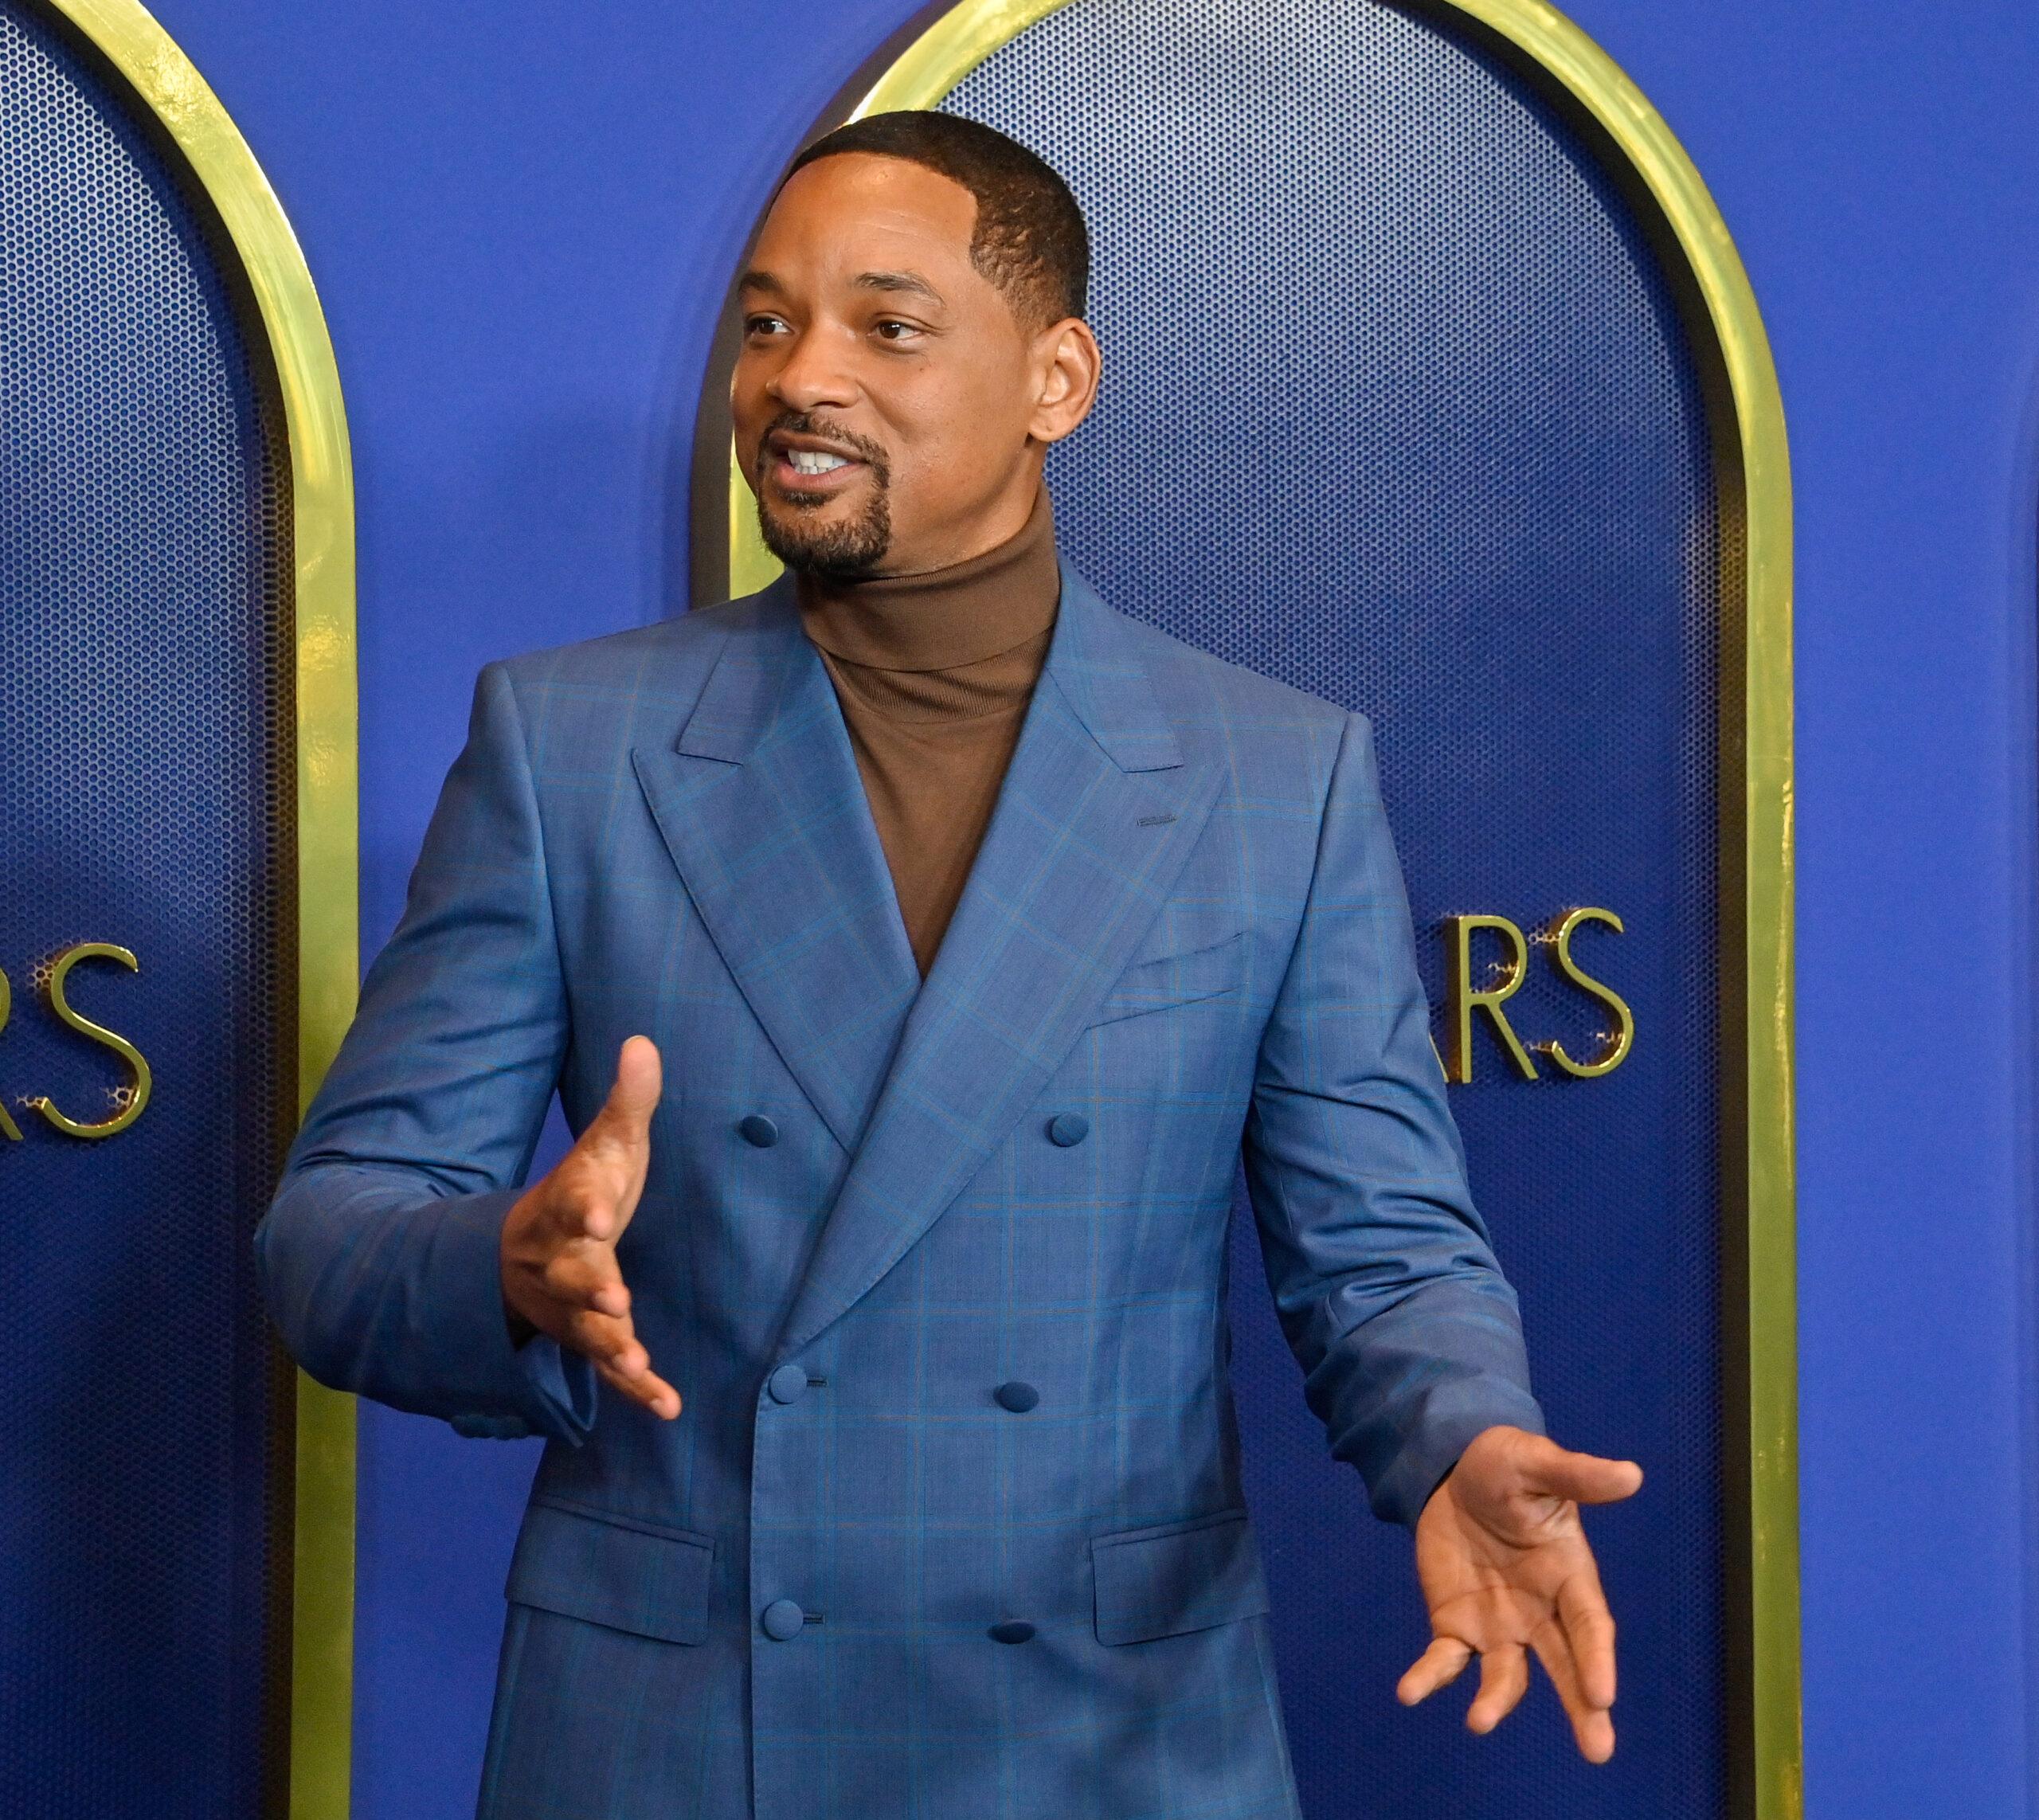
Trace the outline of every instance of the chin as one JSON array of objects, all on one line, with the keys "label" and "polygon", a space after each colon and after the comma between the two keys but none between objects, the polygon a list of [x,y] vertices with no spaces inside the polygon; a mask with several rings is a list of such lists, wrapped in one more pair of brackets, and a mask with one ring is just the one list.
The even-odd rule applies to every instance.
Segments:
[{"label": "chin", "polygon": [[759,498],[759,522],[765,543],[788,569],[851,577],[869,573],[885,557],[891,542],[889,515],[883,496],[859,501],[793,502],[773,491]]}]

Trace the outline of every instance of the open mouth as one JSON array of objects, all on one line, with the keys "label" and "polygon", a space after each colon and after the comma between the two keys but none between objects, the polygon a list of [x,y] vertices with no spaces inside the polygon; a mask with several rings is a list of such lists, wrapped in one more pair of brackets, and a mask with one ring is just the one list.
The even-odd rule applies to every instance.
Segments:
[{"label": "open mouth", "polygon": [[851,483],[857,472],[874,464],[857,452],[830,439],[781,428],[771,432],[765,436],[764,466],[767,476],[778,490],[793,495],[818,499],[830,495]]}]

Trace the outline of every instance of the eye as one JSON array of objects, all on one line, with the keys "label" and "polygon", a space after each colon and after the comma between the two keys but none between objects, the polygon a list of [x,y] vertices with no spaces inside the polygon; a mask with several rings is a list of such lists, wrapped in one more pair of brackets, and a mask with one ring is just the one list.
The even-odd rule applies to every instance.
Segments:
[{"label": "eye", "polygon": [[922,332],[918,325],[895,319],[883,319],[875,325],[875,331],[881,339],[896,344],[904,343],[918,337]]},{"label": "eye", "polygon": [[744,318],[744,331],[747,336],[757,336],[789,332],[789,327],[781,317],[765,313],[753,313]]}]

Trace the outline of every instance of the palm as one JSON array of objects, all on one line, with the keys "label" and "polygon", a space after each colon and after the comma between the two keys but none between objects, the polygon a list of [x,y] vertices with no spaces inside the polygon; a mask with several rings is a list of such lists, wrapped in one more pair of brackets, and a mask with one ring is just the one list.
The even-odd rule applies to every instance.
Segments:
[{"label": "palm", "polygon": [[1398,1689],[1403,1701],[1412,1705],[1454,1679],[1476,1655],[1481,1663],[1481,1687],[1467,1716],[1474,1732],[1487,1732],[1517,1704],[1528,1687],[1528,1655],[1533,1652],[1550,1677],[1571,1719],[1581,1752],[1594,1763],[1607,1759],[1615,1742],[1609,1711],[1614,1700],[1614,1626],[1579,1516],[1579,1502],[1612,1502],[1634,1493],[1642,1477],[1634,1465],[1571,1453],[1522,1430],[1500,1427],[1479,1435],[1427,1505],[1416,1529],[1416,1561],[1419,1582],[1429,1607],[1434,1641]]}]

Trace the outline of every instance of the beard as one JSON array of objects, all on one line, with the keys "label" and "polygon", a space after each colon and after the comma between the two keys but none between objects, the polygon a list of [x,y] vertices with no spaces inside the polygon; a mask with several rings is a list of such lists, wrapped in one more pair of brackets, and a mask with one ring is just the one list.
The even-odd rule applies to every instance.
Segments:
[{"label": "beard", "polygon": [[[786,411],[774,418],[760,443],[755,489],[760,531],[767,548],[790,570],[838,580],[857,580],[871,573],[890,548],[892,533],[889,506],[889,468],[883,447],[816,419],[808,413]],[[766,476],[771,460],[767,439],[774,430],[821,438],[865,463],[871,483],[863,507],[848,521],[823,522],[821,517],[835,503],[796,495],[769,497]]]}]

